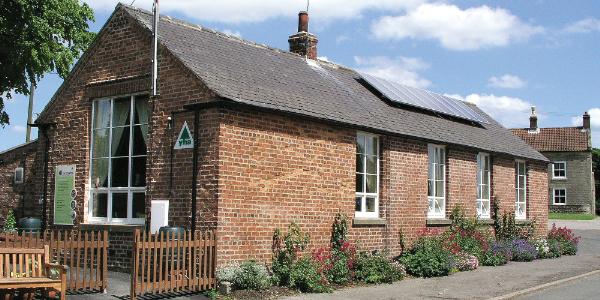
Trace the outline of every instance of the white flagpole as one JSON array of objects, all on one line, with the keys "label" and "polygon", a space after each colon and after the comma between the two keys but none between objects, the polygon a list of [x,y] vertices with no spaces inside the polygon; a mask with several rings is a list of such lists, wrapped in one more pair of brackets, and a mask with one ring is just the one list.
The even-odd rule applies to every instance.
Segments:
[{"label": "white flagpole", "polygon": [[153,34],[153,44],[152,49],[153,53],[152,62],[153,65],[152,70],[152,96],[156,96],[158,94],[157,91],[158,66],[158,35],[159,13],[159,0],[154,0],[153,11],[154,15]]}]

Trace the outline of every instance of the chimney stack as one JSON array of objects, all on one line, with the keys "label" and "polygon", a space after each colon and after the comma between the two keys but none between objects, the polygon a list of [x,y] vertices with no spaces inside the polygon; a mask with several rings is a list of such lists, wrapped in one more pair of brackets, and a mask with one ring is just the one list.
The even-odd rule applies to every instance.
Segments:
[{"label": "chimney stack", "polygon": [[308,32],[309,28],[309,17],[308,12],[304,11],[299,12],[298,31],[296,34],[290,36],[288,40],[290,49],[290,52],[305,56],[310,59],[317,59],[317,46],[318,40],[316,36]]},{"label": "chimney stack", "polygon": [[536,107],[532,105],[531,110],[530,123],[530,130],[537,130],[538,126],[538,120],[536,112]]},{"label": "chimney stack", "polygon": [[589,130],[591,128],[591,124],[590,115],[589,116],[588,112],[585,112],[583,116],[583,128]]}]

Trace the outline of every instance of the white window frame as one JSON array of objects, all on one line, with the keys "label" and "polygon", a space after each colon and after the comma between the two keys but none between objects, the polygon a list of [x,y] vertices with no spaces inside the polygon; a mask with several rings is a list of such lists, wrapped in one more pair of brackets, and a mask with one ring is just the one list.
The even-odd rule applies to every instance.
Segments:
[{"label": "white window frame", "polygon": [[[24,168],[22,167],[18,167],[14,169],[14,174],[13,178],[14,184],[20,184],[24,183]],[[19,172],[20,174],[20,180],[19,177]]]},{"label": "white window frame", "polygon": [[[567,179],[567,165],[566,161],[557,161],[552,163],[552,179],[562,180]],[[565,169],[557,169],[560,170],[564,170],[564,176],[555,176],[556,166],[556,164],[563,164],[564,168]]]},{"label": "white window frame", "polygon": [[[525,160],[516,160],[515,163],[515,218],[520,220],[527,219],[527,166]],[[524,199],[520,199],[520,195],[519,191],[522,189],[519,187],[521,179],[523,181]],[[519,214],[518,208],[520,204],[524,206],[523,214]],[[523,170],[523,175],[521,175],[521,170]]]},{"label": "white window frame", "polygon": [[[566,205],[567,199],[567,189],[565,188],[554,188],[553,191],[552,195],[553,201],[553,205]],[[556,191],[562,191],[560,190],[564,191],[564,203],[558,203],[556,202],[557,194],[556,196]]]},{"label": "white window frame", "polygon": [[[428,144],[428,186],[430,181],[433,181],[432,188],[432,196],[430,196],[428,190],[428,203],[427,218],[432,219],[446,218],[446,195],[447,181],[446,158],[447,156],[446,151],[446,147],[443,145]],[[435,177],[435,166],[441,163],[433,161],[435,152],[437,152],[438,150],[441,155],[441,161],[443,165],[443,192],[441,197],[436,195],[436,181],[439,181],[439,179]],[[441,213],[435,213],[435,201],[439,204],[441,203]],[[430,178],[431,175],[434,178]]]},{"label": "white window frame", "polygon": [[[379,136],[373,134],[362,132],[357,132],[357,140],[362,137],[365,138],[374,138],[377,149],[376,158],[376,177],[377,175],[376,192],[374,193],[366,193],[367,189],[366,185],[367,181],[366,177],[367,171],[367,157],[368,156],[364,155],[362,163],[365,176],[362,183],[362,192],[356,191],[355,200],[360,197],[361,205],[361,211],[355,211],[355,218],[363,218],[374,219],[379,218],[379,198],[380,170],[380,153],[381,153],[379,140]],[[375,212],[367,212],[366,209],[367,208],[366,201],[367,198],[375,198]],[[355,149],[355,154],[361,154],[363,153],[358,153]],[[355,172],[355,174],[359,174],[359,172]],[[359,164],[358,160],[356,163]]]},{"label": "white window frame", "polygon": [[[132,218],[133,204],[133,193],[142,193],[146,194],[147,187],[132,187],[131,177],[133,157],[142,157],[145,155],[133,155],[133,136],[134,132],[133,127],[138,124],[134,124],[135,97],[144,95],[147,93],[136,93],[95,99],[92,104],[90,140],[90,159],[89,178],[90,186],[88,206],[88,222],[96,224],[117,224],[141,225],[145,224],[145,218]],[[112,180],[112,149],[113,119],[114,105],[115,99],[130,97],[129,138],[128,169],[128,187],[110,187]],[[93,185],[92,173],[93,175],[93,154],[95,122],[94,118],[95,116],[96,103],[110,99],[110,121],[108,129],[109,131],[108,148],[108,179],[109,187],[103,187],[95,188]],[[127,193],[127,218],[112,218],[112,197],[114,193],[119,194]],[[95,193],[107,194],[107,217],[93,217],[94,199]],[[145,156],[148,157],[148,151]]]},{"label": "white window frame", "polygon": [[[477,216],[480,218],[487,219],[491,218],[490,209],[491,211],[491,169],[492,167],[491,162],[491,158],[489,154],[481,152],[477,156],[477,195],[476,204]],[[487,185],[483,183],[484,174],[487,170],[487,179],[488,194],[486,199],[484,196],[484,189]],[[487,205],[487,212],[483,214],[482,209],[486,203]],[[484,168],[485,164],[486,160],[488,168],[486,171]]]}]

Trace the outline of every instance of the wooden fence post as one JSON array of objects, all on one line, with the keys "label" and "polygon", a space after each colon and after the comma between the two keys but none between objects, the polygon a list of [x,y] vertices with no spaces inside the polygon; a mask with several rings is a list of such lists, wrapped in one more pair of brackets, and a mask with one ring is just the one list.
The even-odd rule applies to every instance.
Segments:
[{"label": "wooden fence post", "polygon": [[132,256],[133,261],[132,266],[131,275],[130,273],[131,278],[130,291],[130,299],[132,300],[136,300],[137,276],[138,254],[138,243],[139,239],[140,231],[139,229],[135,229],[134,234],[134,238],[132,250],[133,251]]}]

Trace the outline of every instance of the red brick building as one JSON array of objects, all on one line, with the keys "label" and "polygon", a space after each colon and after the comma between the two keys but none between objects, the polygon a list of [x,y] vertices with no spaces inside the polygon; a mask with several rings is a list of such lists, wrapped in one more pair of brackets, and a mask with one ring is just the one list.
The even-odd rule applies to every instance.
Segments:
[{"label": "red brick building", "polygon": [[[260,45],[167,17],[160,18],[159,35],[158,97],[150,97],[152,15],[148,12],[120,4],[99,34],[95,42],[79,61],[36,122],[41,129],[37,155],[47,157],[48,169],[45,217],[48,226],[54,226],[53,198],[56,166],[76,165],[75,227],[108,227],[111,231],[113,257],[115,266],[127,264],[128,231],[137,226],[149,227],[152,222],[151,207],[153,201],[165,200],[169,202],[168,220],[170,225],[218,230],[218,264],[250,258],[270,259],[272,231],[295,221],[311,235],[313,245],[325,245],[329,239],[331,223],[337,211],[346,214],[351,221],[350,235],[362,249],[379,249],[398,253],[400,232],[410,240],[425,226],[444,226],[453,207],[460,205],[471,215],[489,219],[490,202],[497,201],[503,211],[518,211],[520,220],[538,220],[540,234],[545,231],[548,206],[547,159],[474,106],[421,90],[405,87],[414,96],[453,102],[482,118],[479,122],[391,101],[364,82],[364,78],[354,70],[316,59],[316,37],[303,31],[290,37],[292,53]],[[174,149],[185,123],[193,139],[192,148]]]}]

